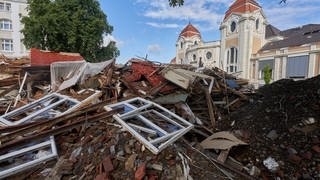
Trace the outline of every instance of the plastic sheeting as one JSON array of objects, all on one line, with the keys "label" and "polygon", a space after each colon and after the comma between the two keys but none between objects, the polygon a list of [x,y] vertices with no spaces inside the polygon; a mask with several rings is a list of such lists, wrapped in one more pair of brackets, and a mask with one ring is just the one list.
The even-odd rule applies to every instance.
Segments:
[{"label": "plastic sheeting", "polygon": [[51,86],[53,91],[60,91],[70,87],[78,83],[78,82],[83,83],[87,78],[95,75],[99,73],[114,61],[114,59],[112,59],[107,61],[99,63],[91,63],[84,61],[73,61],[57,62],[53,63],[50,65],[51,77]]}]

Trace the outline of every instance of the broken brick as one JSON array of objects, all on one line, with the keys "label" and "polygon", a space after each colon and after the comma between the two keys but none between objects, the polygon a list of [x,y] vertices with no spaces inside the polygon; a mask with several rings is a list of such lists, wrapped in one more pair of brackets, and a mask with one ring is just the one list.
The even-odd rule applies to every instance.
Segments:
[{"label": "broken brick", "polygon": [[293,163],[298,164],[301,162],[302,158],[299,156],[295,154],[291,154],[291,156],[290,154],[288,158],[289,160],[289,161]]},{"label": "broken brick", "polygon": [[135,173],[135,180],[143,180],[141,179],[145,176],[146,172],[145,171],[146,167],[146,163],[142,163],[138,168]]},{"label": "broken brick", "polygon": [[312,148],[312,150],[319,154],[320,154],[320,149],[319,145],[314,145]]},{"label": "broken brick", "polygon": [[108,156],[102,161],[105,172],[108,173],[114,170],[114,167],[112,163],[111,158],[112,157]]}]

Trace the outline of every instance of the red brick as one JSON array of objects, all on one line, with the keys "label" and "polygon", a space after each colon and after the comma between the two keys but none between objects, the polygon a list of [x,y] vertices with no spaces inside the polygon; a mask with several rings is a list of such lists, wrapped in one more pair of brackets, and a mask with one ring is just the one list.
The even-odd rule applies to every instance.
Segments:
[{"label": "red brick", "polygon": [[312,158],[312,154],[309,150],[308,152],[302,153],[301,155],[304,159],[311,160]]},{"label": "red brick", "polygon": [[290,154],[288,158],[289,160],[289,161],[293,163],[298,164],[301,162],[302,158],[299,156],[295,154],[291,154],[291,156]]},{"label": "red brick", "polygon": [[138,168],[135,173],[135,180],[142,180],[146,173],[145,171],[146,167],[146,163],[142,163]]},{"label": "red brick", "polygon": [[314,145],[312,148],[312,150],[318,153],[319,155],[320,153],[320,147],[318,145]]},{"label": "red brick", "polygon": [[105,172],[108,173],[114,170],[114,167],[112,163],[111,158],[112,157],[108,156],[102,161]]},{"label": "red brick", "polygon": [[32,48],[30,53],[31,61],[31,66],[44,66],[49,65],[54,62],[65,61],[80,61],[85,59],[79,54],[77,53],[65,53],[46,51],[42,51],[38,49],[34,48]]}]

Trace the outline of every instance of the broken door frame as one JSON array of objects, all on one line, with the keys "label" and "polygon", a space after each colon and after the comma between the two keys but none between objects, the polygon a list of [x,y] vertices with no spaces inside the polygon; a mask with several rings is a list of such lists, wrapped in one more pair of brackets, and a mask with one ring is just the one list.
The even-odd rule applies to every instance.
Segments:
[{"label": "broken door frame", "polygon": [[[184,119],[180,117],[163,107],[157,104],[139,97],[128,100],[110,105],[105,106],[105,109],[108,111],[118,106],[124,106],[132,109],[122,114],[113,115],[113,118],[118,122],[128,131],[143,144],[154,154],[158,154],[158,153],[181,137],[186,133],[193,128],[193,125]],[[178,126],[180,129],[170,133],[164,130],[143,116],[143,114],[148,112],[152,112],[166,121],[171,124]],[[159,132],[164,135],[160,135],[156,139],[148,140],[139,133],[138,131],[148,132],[146,133],[153,134]],[[149,127],[148,128],[128,123],[127,124],[126,120],[135,117],[140,120]],[[152,108],[153,107],[157,108],[173,117],[181,123],[175,121]],[[129,103],[136,102],[134,101],[139,101],[145,104],[140,107],[136,107]],[[151,108],[151,110],[146,110],[147,108]]]}]

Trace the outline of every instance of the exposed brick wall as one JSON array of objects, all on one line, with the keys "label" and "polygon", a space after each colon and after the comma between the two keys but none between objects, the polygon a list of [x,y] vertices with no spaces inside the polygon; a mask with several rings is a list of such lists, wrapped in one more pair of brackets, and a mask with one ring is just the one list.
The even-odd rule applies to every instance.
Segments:
[{"label": "exposed brick wall", "polygon": [[80,61],[85,59],[79,54],[77,53],[64,53],[58,52],[42,51],[38,49],[34,48],[32,48],[30,52],[31,64],[31,66],[44,66],[49,65],[54,62],[65,61]]}]

